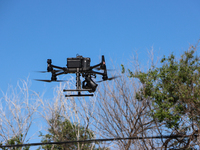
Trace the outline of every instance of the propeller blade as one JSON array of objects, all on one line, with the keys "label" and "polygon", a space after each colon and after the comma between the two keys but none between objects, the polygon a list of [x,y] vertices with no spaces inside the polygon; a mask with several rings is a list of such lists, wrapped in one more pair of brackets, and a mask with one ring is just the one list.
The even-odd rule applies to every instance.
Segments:
[{"label": "propeller blade", "polygon": [[68,80],[55,80],[57,81],[47,80],[37,79],[33,79],[37,81],[48,82],[64,82]]},{"label": "propeller blade", "polygon": [[117,78],[121,76],[115,76],[110,78],[109,78],[106,80],[97,81],[97,83],[109,80],[112,80]]},{"label": "propeller blade", "polygon": [[107,80],[100,80],[102,81],[97,81],[97,83],[99,83]]},{"label": "propeller blade", "polygon": [[43,73],[47,73],[47,71],[36,71],[34,72]]},{"label": "propeller blade", "polygon": [[68,80],[55,80],[57,81],[52,81],[55,82],[66,82]]},{"label": "propeller blade", "polygon": [[108,80],[112,80],[117,78],[121,76],[115,76],[107,79]]},{"label": "propeller blade", "polygon": [[53,82],[50,80],[45,80],[37,79],[33,79],[37,81],[48,82]]},{"label": "propeller blade", "polygon": [[[103,70],[105,69],[100,68],[93,68],[96,70]],[[116,69],[106,69],[108,71],[114,71]]]},{"label": "propeller blade", "polygon": [[[36,71],[34,72],[43,73],[47,73],[49,71]],[[51,70],[56,73],[56,72],[60,72],[64,70]],[[49,72],[51,72],[50,70]]]}]

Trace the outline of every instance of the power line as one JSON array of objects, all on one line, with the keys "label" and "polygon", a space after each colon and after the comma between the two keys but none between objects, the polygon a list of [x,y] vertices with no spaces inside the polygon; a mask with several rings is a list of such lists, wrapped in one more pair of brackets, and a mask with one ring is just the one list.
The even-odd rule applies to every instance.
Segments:
[{"label": "power line", "polygon": [[[143,137],[135,137],[121,138],[117,138],[101,139],[93,139],[87,140],[71,141],[56,142],[52,142],[38,143],[33,143],[25,144],[9,145],[1,145],[0,148],[7,147],[17,147],[32,146],[44,145],[53,144],[65,144],[80,143],[89,143],[96,142],[111,141],[126,140],[132,139],[132,140],[136,139],[134,140],[147,139],[155,139],[168,138],[172,138],[172,139],[184,137],[190,137],[187,135],[169,135],[167,136],[159,136]],[[196,134],[195,136],[197,136]]]}]

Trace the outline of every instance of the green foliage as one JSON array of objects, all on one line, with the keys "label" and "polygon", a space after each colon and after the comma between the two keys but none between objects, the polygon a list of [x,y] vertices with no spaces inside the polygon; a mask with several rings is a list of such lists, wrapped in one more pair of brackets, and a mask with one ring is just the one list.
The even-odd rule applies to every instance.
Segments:
[{"label": "green foliage", "polygon": [[[18,136],[16,136],[12,138],[5,143],[5,145],[14,145],[23,144],[22,139],[23,139],[23,135],[21,134]],[[4,147],[6,148],[0,148],[3,150],[29,150],[30,146],[26,146],[22,148],[20,147],[10,147],[12,148],[8,147],[10,148]],[[3,145],[2,142],[1,145]]]},{"label": "green foliage", "polygon": [[[58,115],[58,117],[50,120],[49,119],[50,127],[48,130],[48,134],[44,135],[41,132],[40,136],[42,137],[42,141],[43,143],[50,142],[72,141],[81,140],[88,140],[94,138],[94,134],[91,130],[84,128],[86,127],[81,126],[78,124],[73,124],[68,120]],[[58,145],[46,145],[39,148],[39,149],[43,149],[48,150],[52,148],[52,146],[54,150],[71,150],[78,149],[78,143],[72,143],[74,144],[70,144],[64,145],[66,144]],[[83,150],[91,149],[92,145],[91,143],[84,143],[84,145],[81,144],[83,143],[79,143],[79,145],[81,148]],[[93,149],[95,149],[94,147]]]},{"label": "green foliage", "polygon": [[123,64],[121,64],[122,69],[122,73],[125,73],[125,68]]},{"label": "green foliage", "polygon": [[[129,70],[129,76],[131,77],[138,78],[143,85],[143,87],[138,91],[136,95],[136,99],[140,100],[147,99],[147,98],[151,100],[154,108],[156,108],[151,112],[151,116],[161,122],[165,121],[168,128],[178,127],[180,120],[181,116],[185,115],[189,116],[189,119],[193,121],[200,122],[200,116],[199,118],[200,110],[200,58],[194,55],[195,51],[194,49],[186,52],[182,55],[180,60],[175,59],[175,57],[172,53],[167,59],[165,56],[161,59],[161,67],[154,67],[146,72],[142,72],[134,73]],[[125,70],[124,68],[121,70]]]}]

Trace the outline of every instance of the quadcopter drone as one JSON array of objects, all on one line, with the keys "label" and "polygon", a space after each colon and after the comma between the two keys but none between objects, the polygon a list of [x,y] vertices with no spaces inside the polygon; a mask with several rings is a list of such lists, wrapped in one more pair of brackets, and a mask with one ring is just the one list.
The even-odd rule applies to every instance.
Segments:
[{"label": "quadcopter drone", "polygon": [[[111,80],[117,78],[116,76],[114,77],[108,78],[107,72],[104,55],[102,55],[102,60],[99,64],[92,66],[90,66],[90,62],[91,62],[90,58],[86,57],[83,57],[79,55],[78,55],[74,58],[67,58],[67,67],[61,67],[53,65],[52,66],[52,61],[51,59],[47,59],[47,68],[47,72],[51,72],[52,74],[51,80],[44,80],[36,79],[37,81],[50,82],[54,81],[58,82],[62,82],[64,80],[57,80],[57,76],[64,74],[73,73],[77,74],[76,75],[76,89],[64,89],[63,92],[73,91],[77,91],[78,93],[79,94],[71,95],[65,95],[65,97],[80,96],[93,96],[93,94],[83,94],[80,92],[84,91],[88,91],[89,93],[93,93],[95,92],[98,85],[98,84],[93,81],[92,78],[96,78],[96,75],[100,75],[102,76],[102,80],[97,82],[107,81],[105,80]],[[85,79],[82,83],[82,87],[81,88],[81,83],[80,76],[81,76]],[[93,69],[99,70],[103,70],[103,72],[94,71]],[[42,72],[46,72],[46,71],[42,71]]]}]

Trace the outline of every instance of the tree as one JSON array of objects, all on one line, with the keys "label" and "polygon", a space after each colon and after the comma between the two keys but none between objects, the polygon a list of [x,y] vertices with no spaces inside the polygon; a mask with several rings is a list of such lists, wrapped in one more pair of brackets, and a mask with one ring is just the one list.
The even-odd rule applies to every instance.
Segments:
[{"label": "tree", "polygon": [[[95,119],[97,123],[95,127],[99,130],[98,131],[102,138],[122,138],[133,137],[138,136],[143,137],[155,135],[157,133],[159,134],[157,129],[159,128],[147,115],[150,111],[149,106],[152,104],[148,100],[140,101],[136,101],[135,95],[138,89],[137,83],[132,79],[127,77],[127,75],[119,74],[121,77],[109,82],[105,82],[100,84],[98,90],[96,101],[96,106],[97,104],[96,110],[92,115]],[[133,149],[153,149],[158,146],[156,142],[151,139],[133,140],[122,140],[111,142],[110,146],[116,149],[126,150]]]},{"label": "tree", "polygon": [[[23,136],[21,133],[21,135],[14,137],[13,138],[8,140],[6,144],[5,142],[5,145],[12,145],[23,144],[22,141],[23,143],[22,139],[23,141]],[[8,148],[5,147],[1,149],[3,150],[29,150],[30,146],[24,146],[26,147],[21,148],[23,147]]]},{"label": "tree", "polygon": [[[69,81],[64,83],[60,83],[59,86],[55,87],[55,96],[52,100],[47,100],[41,99],[40,104],[41,102],[40,114],[42,118],[46,121],[47,125],[47,134],[43,135],[40,135],[43,137],[42,142],[49,141],[49,140],[54,141],[84,140],[94,138],[96,138],[97,134],[96,135],[95,129],[93,125],[94,121],[92,117],[89,115],[94,112],[95,108],[95,103],[93,99],[87,99],[87,101],[84,97],[76,98],[72,97],[68,98],[66,98],[63,92],[63,89],[68,88],[75,88],[70,86],[72,86],[76,84],[69,80]],[[76,150],[89,149],[93,150],[96,149],[104,149],[104,145],[102,145],[98,143],[78,143],[80,144],[64,145],[50,145],[41,147],[41,148],[46,149],[78,149]]]},{"label": "tree", "polygon": [[[18,84],[16,88],[13,88],[11,85],[6,93],[2,92],[3,95],[0,100],[0,140],[2,145],[13,144],[24,144],[22,143],[27,142],[32,138],[27,136],[33,124],[34,117],[37,111],[38,105],[37,101],[41,98],[40,97],[36,92],[30,90],[29,87],[29,82],[25,80],[21,80]],[[21,149],[23,148],[12,148],[14,149],[18,149],[23,150]],[[28,149],[28,147],[25,147],[24,149]]]},{"label": "tree", "polygon": [[[68,140],[78,140],[85,139],[96,138],[96,134],[89,128],[96,129],[92,127],[92,117],[90,117],[89,113],[92,113],[95,108],[95,104],[93,100],[94,99],[86,100],[83,98],[65,98],[63,91],[64,88],[69,88],[71,82],[67,82],[56,87],[55,88],[55,97],[50,100],[42,98],[39,94],[29,89],[29,86],[27,81],[22,80],[22,82],[19,82],[17,88],[10,87],[6,93],[2,92],[3,96],[0,100],[0,145],[23,144],[28,142],[34,135],[30,136],[29,132],[34,123],[39,119],[41,124],[48,126],[47,134],[43,136],[43,141],[49,139],[57,141],[59,140],[63,141]],[[102,145],[97,143],[93,144],[85,143],[81,143],[79,144],[74,144],[78,150],[83,149],[101,149]],[[30,147],[18,147],[16,148],[3,148],[6,150],[10,149],[21,150],[28,150]],[[37,128],[33,128],[36,134],[38,132]],[[64,138],[67,134],[69,135],[68,139]],[[52,148],[53,150],[56,146],[55,144]],[[75,85],[73,81],[71,85]],[[43,117],[45,121],[41,121]],[[40,115],[38,118],[38,113]],[[72,129],[69,133],[68,131]],[[37,114],[37,116],[34,115]]]},{"label": "tree", "polygon": [[200,57],[195,55],[196,47],[191,46],[189,50],[182,55],[180,60],[175,59],[175,55],[171,54],[168,58],[164,57],[161,60],[161,67],[156,67],[154,66],[146,72],[138,72],[134,73],[129,70],[129,76],[132,78],[137,78],[141,82],[142,86],[135,96],[138,101],[150,100],[152,104],[152,109],[150,115],[154,120],[164,124],[170,130],[172,135],[189,135],[189,137],[179,138],[175,140],[171,139],[167,139],[163,144],[163,148],[193,148],[198,145],[200,146],[199,137],[197,136],[200,132],[200,68]]},{"label": "tree", "polygon": [[[85,127],[81,126],[78,124],[72,124],[70,121],[59,115],[55,118],[53,118],[49,121],[51,124],[50,128],[48,129],[48,133],[45,135],[41,135],[43,139],[42,138],[42,142],[53,142],[72,141],[76,141],[77,139],[77,132],[79,132],[79,140],[88,140],[94,137],[94,133],[90,130],[89,129],[85,129]],[[66,144],[58,145],[50,145],[42,146],[43,149],[47,149],[62,150],[69,150],[78,149],[78,144],[80,148],[80,145],[79,143],[73,143],[74,144],[70,144],[64,145]],[[81,147],[82,150],[87,150],[92,148],[94,146],[90,143],[86,143],[85,145]]]}]

